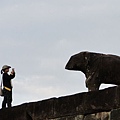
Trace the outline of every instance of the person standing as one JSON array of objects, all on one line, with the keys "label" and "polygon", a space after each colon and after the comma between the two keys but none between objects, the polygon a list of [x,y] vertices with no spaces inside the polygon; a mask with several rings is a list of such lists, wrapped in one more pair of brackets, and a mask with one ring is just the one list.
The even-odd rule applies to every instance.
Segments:
[{"label": "person standing", "polygon": [[9,70],[11,67],[12,66],[4,65],[2,68],[1,72],[2,76],[3,86],[3,94],[4,98],[2,104],[2,108],[6,108],[6,104],[7,106],[8,107],[12,107],[12,103],[11,105],[12,101],[12,89],[11,78],[12,80],[15,76],[15,72],[13,67],[12,70],[9,76],[9,73],[8,75]]}]

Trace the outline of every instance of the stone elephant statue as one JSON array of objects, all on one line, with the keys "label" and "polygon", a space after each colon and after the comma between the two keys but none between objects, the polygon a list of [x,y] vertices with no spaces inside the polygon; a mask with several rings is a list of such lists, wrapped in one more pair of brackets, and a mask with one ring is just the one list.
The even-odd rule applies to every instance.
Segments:
[{"label": "stone elephant statue", "polygon": [[65,67],[65,69],[70,70],[75,70],[80,71],[84,73],[86,78],[86,86],[90,92],[91,91],[99,90],[100,85],[103,83],[107,84],[111,84],[120,85],[120,57],[116,55],[107,54],[97,53],[84,51],[82,52],[81,52],[72,56],[71,57]]}]

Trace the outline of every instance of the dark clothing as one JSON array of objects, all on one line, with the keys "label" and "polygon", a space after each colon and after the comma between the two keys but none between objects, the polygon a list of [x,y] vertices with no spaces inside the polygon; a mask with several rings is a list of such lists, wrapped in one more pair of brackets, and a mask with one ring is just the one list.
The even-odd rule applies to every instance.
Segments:
[{"label": "dark clothing", "polygon": [[3,82],[3,86],[7,87],[11,89],[12,89],[11,82],[11,78],[12,80],[15,76],[15,72],[13,75],[8,75],[8,73],[3,73],[3,78],[2,76]]},{"label": "dark clothing", "polygon": [[9,107],[13,106],[11,105],[12,101],[12,91],[11,78],[12,80],[15,76],[15,72],[13,75],[8,75],[7,73],[3,73],[2,80],[3,78],[3,88],[4,86],[3,93],[4,99],[2,103],[2,108],[6,108],[6,103],[8,107]]},{"label": "dark clothing", "polygon": [[4,99],[2,103],[2,108],[6,108],[6,103],[8,107],[9,107],[13,106],[11,105],[12,101],[12,91],[13,90],[9,91],[5,89],[3,89]]}]

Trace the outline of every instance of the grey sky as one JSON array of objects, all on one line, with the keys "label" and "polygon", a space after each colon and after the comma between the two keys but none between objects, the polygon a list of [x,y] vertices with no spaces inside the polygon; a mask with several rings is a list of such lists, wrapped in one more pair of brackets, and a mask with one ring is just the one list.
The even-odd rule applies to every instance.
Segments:
[{"label": "grey sky", "polygon": [[[120,0],[55,0],[5,0],[1,0],[0,3],[0,53],[1,57],[0,64],[1,68],[5,64],[10,65],[15,68],[16,72],[16,77],[13,81],[14,88],[13,91],[13,105],[17,105],[26,102],[37,101],[48,98],[55,97],[63,96],[77,93],[87,91],[87,88],[85,88],[85,79],[84,75],[80,72],[68,71],[64,69],[66,63],[71,55],[83,51],[90,51],[106,53],[110,53],[120,55],[120,46],[119,48],[120,40],[120,33],[119,35],[120,25],[119,23],[120,19]],[[0,99],[2,103],[2,98],[0,98]]]}]

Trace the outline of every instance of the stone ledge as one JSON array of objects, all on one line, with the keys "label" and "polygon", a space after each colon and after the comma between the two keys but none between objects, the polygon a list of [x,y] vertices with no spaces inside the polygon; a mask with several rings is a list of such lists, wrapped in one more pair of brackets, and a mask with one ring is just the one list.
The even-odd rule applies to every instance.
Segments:
[{"label": "stone ledge", "polygon": [[111,111],[111,118],[110,116],[111,119],[109,120],[120,120],[120,109],[115,109]]},{"label": "stone ledge", "polygon": [[13,120],[51,120],[57,118],[61,118],[67,116],[72,116],[83,115],[85,116],[89,114],[93,114],[97,113],[110,111],[114,109],[120,108],[120,86],[116,86],[118,87],[112,87],[102,90],[98,91],[86,92],[80,93],[73,95],[56,98],[53,98],[46,100],[35,102],[27,103],[7,109],[2,110],[1,108],[0,113],[0,120],[8,120],[6,119]]}]

